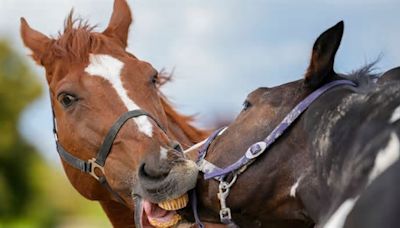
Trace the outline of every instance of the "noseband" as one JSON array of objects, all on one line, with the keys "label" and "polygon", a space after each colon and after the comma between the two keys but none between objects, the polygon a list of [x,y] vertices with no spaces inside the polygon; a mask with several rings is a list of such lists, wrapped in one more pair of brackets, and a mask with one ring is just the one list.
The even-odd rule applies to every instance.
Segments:
[{"label": "noseband", "polygon": [[[108,156],[110,154],[113,143],[118,133],[123,126],[127,120],[138,117],[143,116],[147,116],[151,118],[157,125],[160,129],[161,128],[165,133],[166,131],[158,121],[148,113],[142,110],[135,110],[129,111],[120,116],[116,122],[112,126],[105,137],[103,142],[95,158],[92,158],[86,161],[78,158],[74,156],[65,149],[63,148],[58,139],[56,120],[54,110],[52,110],[53,120],[53,133],[55,138],[56,146],[58,152],[61,158],[67,163],[73,167],[92,176],[94,178],[110,192],[111,192],[116,199],[121,203],[126,204],[126,203],[119,194],[112,190],[105,177],[104,168],[105,163]],[[96,169],[101,172],[101,175],[96,174]]]},{"label": "noseband", "polygon": [[[207,180],[213,178],[219,182],[219,190],[218,197],[220,201],[220,221],[230,227],[238,227],[233,221],[231,215],[231,211],[229,207],[227,207],[226,200],[229,195],[230,189],[237,179],[237,176],[244,172],[248,167],[251,164],[275,142],[291,125],[315,100],[327,91],[335,87],[342,85],[347,85],[355,87],[357,86],[355,83],[349,80],[337,80],[326,84],[310,94],[290,111],[280,123],[264,140],[255,143],[249,147],[242,157],[232,164],[224,168],[221,168],[213,164],[205,159],[209,146],[217,137],[223,133],[226,128],[221,128],[216,131],[208,138],[199,151],[197,163],[200,169],[204,174],[204,179]],[[201,227],[203,227],[200,221],[196,206],[194,203],[192,207],[197,224]],[[227,176],[232,174],[232,179],[227,182]]]}]

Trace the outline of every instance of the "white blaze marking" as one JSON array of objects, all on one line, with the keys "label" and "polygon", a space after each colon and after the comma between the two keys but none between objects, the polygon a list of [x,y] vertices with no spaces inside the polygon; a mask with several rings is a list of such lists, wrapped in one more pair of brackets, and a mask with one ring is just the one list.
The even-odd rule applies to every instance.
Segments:
[{"label": "white blaze marking", "polygon": [[348,215],[351,211],[358,198],[358,197],[355,198],[347,199],[347,200],[340,205],[340,206],[324,225],[324,228],[342,228]]},{"label": "white blaze marking", "polygon": [[167,157],[168,153],[167,154],[168,150],[166,148],[162,147],[160,147],[160,160],[164,160],[167,159],[168,155]]},{"label": "white blaze marking", "polygon": [[298,187],[301,180],[302,180],[303,176],[300,176],[297,180],[294,185],[293,184],[290,190],[290,196],[295,197],[296,195],[296,191]]},{"label": "white blaze marking", "polygon": [[369,175],[369,183],[370,183],[377,177],[393,164],[395,162],[399,159],[400,153],[400,143],[398,138],[396,134],[395,133],[391,133],[390,139],[386,147],[380,151],[379,152],[376,156],[373,169],[372,170]]},{"label": "white blaze marking", "polygon": [[[121,71],[124,67],[124,63],[117,59],[113,57],[108,55],[98,54],[90,54],[90,58],[89,56],[90,64],[84,69],[89,75],[101,77],[109,81],[114,88],[124,104],[128,110],[140,109],[129,97],[126,90],[124,89],[123,84],[121,80]],[[133,119],[138,127],[140,131],[147,135],[147,136],[152,137],[152,125],[147,116],[141,116]]]},{"label": "white blaze marking", "polygon": [[398,106],[393,112],[391,117],[389,121],[391,123],[392,123],[400,119],[400,106]]}]

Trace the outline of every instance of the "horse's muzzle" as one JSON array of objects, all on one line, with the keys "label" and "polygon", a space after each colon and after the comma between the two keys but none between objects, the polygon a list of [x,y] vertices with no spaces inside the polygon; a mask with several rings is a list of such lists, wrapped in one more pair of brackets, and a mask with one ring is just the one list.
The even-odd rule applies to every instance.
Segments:
[{"label": "horse's muzzle", "polygon": [[178,198],[190,190],[195,187],[198,174],[198,170],[197,166],[193,161],[182,158],[176,158],[178,159],[161,161],[158,167],[153,167],[149,164],[143,163],[140,167],[138,173],[138,178],[140,189],[140,195],[144,198],[154,203],[158,203]]}]

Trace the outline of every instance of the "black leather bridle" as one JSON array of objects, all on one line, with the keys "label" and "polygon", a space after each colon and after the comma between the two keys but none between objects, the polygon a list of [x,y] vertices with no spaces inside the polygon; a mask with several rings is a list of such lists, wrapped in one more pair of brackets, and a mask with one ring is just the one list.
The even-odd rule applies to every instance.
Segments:
[{"label": "black leather bridle", "polygon": [[[58,139],[56,120],[54,110],[52,107],[53,123],[53,132],[55,140],[58,153],[63,160],[67,163],[73,167],[91,175],[94,178],[112,194],[121,204],[127,204],[118,193],[112,190],[111,186],[107,182],[104,171],[104,166],[107,158],[110,153],[113,143],[118,133],[123,126],[127,120],[138,117],[143,116],[147,116],[151,118],[157,125],[160,128],[166,133],[166,130],[157,120],[148,113],[142,110],[135,110],[129,111],[121,115],[118,119],[112,126],[105,137],[101,146],[95,158],[92,158],[86,161],[78,158],[73,155],[63,148]],[[96,169],[101,172],[101,176],[96,174]]]}]

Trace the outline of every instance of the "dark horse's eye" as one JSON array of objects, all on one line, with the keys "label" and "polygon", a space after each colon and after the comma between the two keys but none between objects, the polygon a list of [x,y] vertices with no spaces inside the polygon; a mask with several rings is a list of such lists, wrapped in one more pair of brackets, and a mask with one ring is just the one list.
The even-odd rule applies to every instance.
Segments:
[{"label": "dark horse's eye", "polygon": [[155,84],[153,85],[157,84],[158,80],[158,71],[156,74],[152,76],[151,80],[152,84]]},{"label": "dark horse's eye", "polygon": [[245,111],[249,108],[251,107],[251,103],[248,101],[246,100],[244,101],[242,107],[243,105],[243,111]]},{"label": "dark horse's eye", "polygon": [[64,108],[67,108],[71,106],[77,99],[76,97],[70,94],[63,93],[58,96],[58,101],[62,104]]}]

